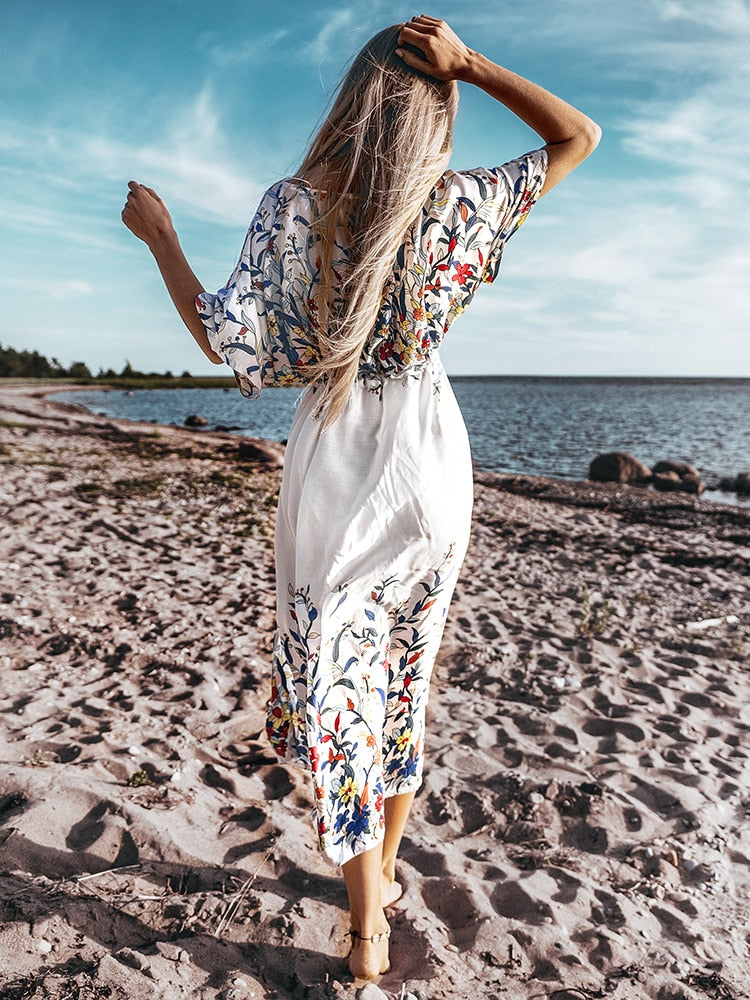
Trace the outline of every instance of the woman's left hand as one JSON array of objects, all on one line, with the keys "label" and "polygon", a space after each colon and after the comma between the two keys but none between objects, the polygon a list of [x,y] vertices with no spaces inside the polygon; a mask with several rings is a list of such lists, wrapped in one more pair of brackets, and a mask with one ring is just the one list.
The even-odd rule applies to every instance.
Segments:
[{"label": "woman's left hand", "polygon": [[131,180],[128,184],[129,191],[125,205],[121,214],[122,221],[135,236],[143,241],[152,249],[166,238],[174,238],[175,232],[171,217],[166,205],[154,190]]},{"label": "woman's left hand", "polygon": [[429,76],[445,81],[463,79],[474,55],[447,23],[429,15],[418,15],[402,25],[398,38],[398,46],[411,45],[422,53],[422,57],[406,48],[397,48],[396,53],[407,65]]}]

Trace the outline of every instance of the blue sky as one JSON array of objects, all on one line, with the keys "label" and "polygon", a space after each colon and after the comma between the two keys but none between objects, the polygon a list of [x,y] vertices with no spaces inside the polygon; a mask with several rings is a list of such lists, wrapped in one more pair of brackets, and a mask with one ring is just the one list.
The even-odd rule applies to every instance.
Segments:
[{"label": "blue sky", "polygon": [[[260,193],[277,178],[293,172],[351,55],[379,28],[422,11],[386,0],[347,3],[172,0],[4,0],[0,135],[0,288],[4,302],[0,344],[38,349],[66,364],[81,359],[92,368],[121,368],[127,358],[138,369],[218,373],[193,345],[170,306],[148,251],[123,228],[119,216],[130,177],[156,188],[169,205],[188,257],[206,288],[218,289],[231,271]],[[750,111],[750,4],[742,0],[543,0],[528,5],[495,0],[471,5],[435,1],[426,12],[448,19],[467,44],[568,99],[601,123],[605,136],[594,155],[539,204],[505,255],[502,278],[483,290],[450,332],[441,354],[450,373],[750,376]],[[452,164],[456,169],[501,163],[539,144],[533,133],[483,93],[463,84]]]}]

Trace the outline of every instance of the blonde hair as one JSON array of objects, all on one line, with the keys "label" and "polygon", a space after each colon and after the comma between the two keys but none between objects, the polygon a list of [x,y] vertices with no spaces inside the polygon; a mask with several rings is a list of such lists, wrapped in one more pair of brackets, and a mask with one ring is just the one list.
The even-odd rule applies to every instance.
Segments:
[{"label": "blonde hair", "polygon": [[[324,427],[333,422],[343,410],[357,374],[361,353],[376,320],[397,253],[407,231],[449,161],[458,95],[456,83],[433,79],[410,68],[395,54],[401,25],[395,25],[378,32],[357,55],[338,92],[328,116],[313,141],[300,169],[301,175],[323,174],[329,199],[313,225],[314,234],[319,238],[320,280],[317,294],[319,319],[319,359],[311,367],[313,380],[322,387],[321,408],[325,409]],[[348,231],[349,270],[340,287],[343,309],[332,310],[333,262],[337,227],[343,224]]]}]

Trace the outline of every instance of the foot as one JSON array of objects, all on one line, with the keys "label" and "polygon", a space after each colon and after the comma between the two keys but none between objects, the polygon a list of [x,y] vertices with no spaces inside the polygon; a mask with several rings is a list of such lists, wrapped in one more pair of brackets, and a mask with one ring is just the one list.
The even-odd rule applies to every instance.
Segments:
[{"label": "foot", "polygon": [[387,924],[380,932],[363,938],[357,930],[350,931],[352,946],[347,961],[347,967],[357,982],[374,982],[390,969],[388,939],[390,935],[390,929]]},{"label": "foot", "polygon": [[402,884],[390,878],[383,874],[381,881],[381,895],[382,905],[384,909],[393,905],[403,896],[403,889]]}]

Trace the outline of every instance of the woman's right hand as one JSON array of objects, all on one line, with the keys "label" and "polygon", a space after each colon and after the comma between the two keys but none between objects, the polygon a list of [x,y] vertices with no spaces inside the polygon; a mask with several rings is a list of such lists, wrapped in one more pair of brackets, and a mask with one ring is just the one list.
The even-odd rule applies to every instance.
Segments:
[{"label": "woman's right hand", "polygon": [[129,190],[124,208],[121,214],[122,221],[133,234],[147,244],[152,250],[166,238],[174,238],[175,234],[171,218],[166,205],[154,190],[131,180],[128,184]]},{"label": "woman's right hand", "polygon": [[396,49],[396,53],[408,66],[434,78],[447,81],[465,79],[473,53],[461,40],[445,21],[426,15],[420,15],[405,23],[398,37],[399,46],[409,45],[420,50],[425,58],[421,58],[409,49],[400,47]]}]

